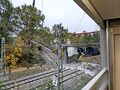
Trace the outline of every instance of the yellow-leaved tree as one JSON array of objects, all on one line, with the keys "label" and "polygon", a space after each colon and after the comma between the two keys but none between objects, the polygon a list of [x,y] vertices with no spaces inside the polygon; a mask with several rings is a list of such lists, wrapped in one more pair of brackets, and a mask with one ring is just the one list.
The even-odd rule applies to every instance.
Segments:
[{"label": "yellow-leaved tree", "polygon": [[11,68],[15,68],[17,65],[18,60],[19,61],[22,54],[22,48],[24,45],[24,39],[23,41],[22,37],[18,36],[16,39],[15,43],[13,44],[8,44],[10,45],[6,44],[6,57],[7,65],[9,69]]}]

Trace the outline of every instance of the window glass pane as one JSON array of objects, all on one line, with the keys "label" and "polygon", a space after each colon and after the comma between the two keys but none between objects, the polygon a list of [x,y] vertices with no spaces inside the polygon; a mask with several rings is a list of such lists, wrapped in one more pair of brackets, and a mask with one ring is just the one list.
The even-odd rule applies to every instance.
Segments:
[{"label": "window glass pane", "polygon": [[65,90],[75,90],[80,89],[88,83],[100,70],[100,27],[80,8],[75,4],[73,0],[15,0],[0,0],[0,12],[1,10],[0,19],[0,76],[0,90],[4,89],[30,90],[54,90],[58,89]]}]

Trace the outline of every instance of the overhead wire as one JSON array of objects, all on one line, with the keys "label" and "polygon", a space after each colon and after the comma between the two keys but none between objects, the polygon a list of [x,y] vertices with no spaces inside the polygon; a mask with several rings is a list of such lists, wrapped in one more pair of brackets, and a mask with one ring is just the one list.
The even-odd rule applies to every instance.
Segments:
[{"label": "overhead wire", "polygon": [[45,20],[45,15],[43,13],[43,0],[42,0],[41,4],[41,8],[42,20],[42,26],[43,28],[44,18]]},{"label": "overhead wire", "polygon": [[77,25],[74,31],[76,31],[79,27],[86,14],[84,13]]},{"label": "overhead wire", "polygon": [[43,0],[42,1],[41,5],[42,3],[41,7],[42,6],[41,12],[43,13]]}]

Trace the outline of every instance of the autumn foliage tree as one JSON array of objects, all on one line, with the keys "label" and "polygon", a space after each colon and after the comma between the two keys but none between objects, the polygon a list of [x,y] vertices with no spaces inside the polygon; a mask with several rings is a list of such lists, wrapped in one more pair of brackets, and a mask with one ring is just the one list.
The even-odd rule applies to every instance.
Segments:
[{"label": "autumn foliage tree", "polygon": [[21,37],[17,37],[15,43],[16,44],[9,44],[7,45],[6,43],[6,48],[7,52],[6,53],[6,58],[7,64],[9,68],[15,68],[17,65],[17,63],[20,59],[22,55],[22,48],[24,44],[24,42]]}]

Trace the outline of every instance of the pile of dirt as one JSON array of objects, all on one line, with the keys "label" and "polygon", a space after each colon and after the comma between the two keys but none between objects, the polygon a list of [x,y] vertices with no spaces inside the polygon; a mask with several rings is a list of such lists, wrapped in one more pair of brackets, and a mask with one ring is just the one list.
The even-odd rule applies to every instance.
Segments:
[{"label": "pile of dirt", "polygon": [[100,64],[100,55],[96,55],[98,56],[85,57],[79,58],[79,61],[86,62],[95,63],[96,64]]}]

